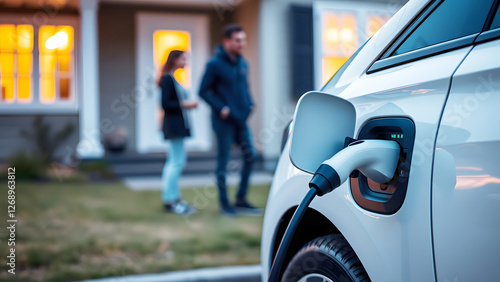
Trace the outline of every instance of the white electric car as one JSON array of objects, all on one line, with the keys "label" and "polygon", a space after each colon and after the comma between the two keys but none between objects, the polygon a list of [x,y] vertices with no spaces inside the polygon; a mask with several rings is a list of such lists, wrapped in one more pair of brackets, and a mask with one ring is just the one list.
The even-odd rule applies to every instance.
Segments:
[{"label": "white electric car", "polygon": [[[278,281],[441,281],[445,282],[484,281],[500,281],[500,13],[498,0],[410,0],[399,12],[356,52],[320,91],[304,97],[333,97],[325,103],[311,100],[307,106],[303,98],[298,104],[305,104],[301,110],[297,109],[285,141],[269,195],[264,221],[261,250],[262,278],[266,282],[281,241],[294,212],[306,194],[315,169],[311,169],[311,164],[316,166],[336,153],[324,149],[328,142],[338,142],[346,137],[362,140],[379,139],[396,141],[400,147],[400,156],[394,176],[388,183],[377,183],[355,169],[346,182],[330,193],[312,200],[290,242]],[[338,128],[352,124],[352,136],[337,136]],[[293,153],[294,135],[303,141]],[[345,104],[350,104],[354,110],[351,114]],[[347,138],[344,146],[355,140]],[[303,125],[297,129],[298,118]]]}]

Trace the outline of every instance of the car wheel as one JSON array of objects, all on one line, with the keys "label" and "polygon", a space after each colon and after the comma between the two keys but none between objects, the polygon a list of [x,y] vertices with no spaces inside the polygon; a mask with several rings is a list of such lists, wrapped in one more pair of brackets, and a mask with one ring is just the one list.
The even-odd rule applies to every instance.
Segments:
[{"label": "car wheel", "polygon": [[345,239],[340,235],[327,235],[313,240],[300,249],[288,265],[283,275],[282,281],[291,282],[334,282],[341,281],[366,282],[370,280],[363,266],[353,250]]}]

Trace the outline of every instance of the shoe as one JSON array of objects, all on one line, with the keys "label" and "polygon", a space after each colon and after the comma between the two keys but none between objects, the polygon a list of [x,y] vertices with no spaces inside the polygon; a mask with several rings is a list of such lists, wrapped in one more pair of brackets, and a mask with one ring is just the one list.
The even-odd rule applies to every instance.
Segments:
[{"label": "shoe", "polygon": [[225,216],[231,217],[235,217],[238,216],[238,212],[231,206],[222,206],[220,210],[220,213]]},{"label": "shoe", "polygon": [[169,204],[165,203],[164,206],[166,212],[168,212],[180,215],[189,215],[194,214],[197,210],[195,207],[188,204],[184,201],[179,200],[172,204]]},{"label": "shoe", "polygon": [[245,200],[237,200],[235,206],[236,210],[240,213],[250,216],[260,216],[263,214],[263,210],[264,209],[255,207],[249,203]]}]

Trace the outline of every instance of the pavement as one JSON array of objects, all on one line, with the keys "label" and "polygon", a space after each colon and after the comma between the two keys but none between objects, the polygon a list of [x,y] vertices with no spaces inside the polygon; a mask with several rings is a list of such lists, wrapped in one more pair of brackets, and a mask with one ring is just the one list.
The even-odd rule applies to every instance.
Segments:
[{"label": "pavement", "polygon": [[179,271],[157,274],[135,275],[91,280],[81,281],[84,282],[210,282],[214,281],[221,282],[261,282],[261,271],[262,269],[260,265],[250,265],[248,266],[231,266],[212,268],[206,268],[183,271]]},{"label": "pavement", "polygon": [[[133,190],[161,190],[161,176],[132,176],[130,177],[123,177],[122,180],[126,186]],[[210,186],[211,187],[216,187],[216,182],[215,175],[210,173],[205,174],[189,174],[181,176],[179,183],[180,188],[197,188]],[[273,177],[272,173],[266,172],[253,172],[250,178],[250,183],[253,185],[270,185]],[[235,186],[239,184],[240,177],[238,173],[228,173],[226,182],[230,186]]]}]

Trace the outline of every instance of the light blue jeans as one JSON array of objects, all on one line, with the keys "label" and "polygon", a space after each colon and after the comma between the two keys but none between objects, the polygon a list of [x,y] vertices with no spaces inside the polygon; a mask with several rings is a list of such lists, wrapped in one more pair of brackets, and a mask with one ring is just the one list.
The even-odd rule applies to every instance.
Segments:
[{"label": "light blue jeans", "polygon": [[183,169],[186,163],[186,154],[184,146],[184,138],[175,138],[170,140],[170,150],[167,156],[167,160],[164,166],[162,174],[162,199],[164,203],[172,203],[180,199],[180,192],[178,183]]}]

